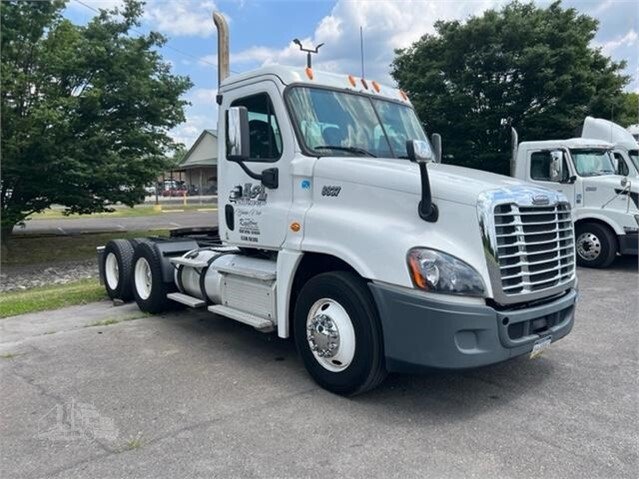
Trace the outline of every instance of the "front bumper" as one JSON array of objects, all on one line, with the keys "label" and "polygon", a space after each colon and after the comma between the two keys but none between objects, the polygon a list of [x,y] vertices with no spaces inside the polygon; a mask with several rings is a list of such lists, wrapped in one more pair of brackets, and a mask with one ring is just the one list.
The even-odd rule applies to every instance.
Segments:
[{"label": "front bumper", "polygon": [[453,369],[465,369],[496,363],[528,353],[532,350],[534,343],[541,338],[551,336],[553,342],[568,334],[573,326],[577,292],[573,288],[559,298],[547,303],[527,308],[499,311],[487,305],[466,304],[444,298],[436,299],[416,290],[371,283],[370,288],[377,304],[382,324],[387,370],[398,372],[406,372],[424,368]]},{"label": "front bumper", "polygon": [[619,253],[623,255],[637,255],[639,248],[639,232],[633,232],[617,236],[619,245]]}]

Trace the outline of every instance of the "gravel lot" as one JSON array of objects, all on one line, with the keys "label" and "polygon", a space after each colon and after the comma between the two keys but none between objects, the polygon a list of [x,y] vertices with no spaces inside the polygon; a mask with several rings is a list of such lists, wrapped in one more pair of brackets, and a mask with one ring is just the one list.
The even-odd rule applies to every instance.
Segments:
[{"label": "gravel lot", "polygon": [[159,317],[143,316],[134,305],[115,307],[106,302],[0,320],[0,367],[2,382],[0,397],[1,477],[48,477],[372,477],[637,477],[638,464],[638,277],[635,260],[620,261],[608,271],[579,270],[581,297],[575,330],[536,361],[521,359],[474,371],[418,376],[391,376],[377,391],[348,400],[320,390],[307,376],[290,342],[256,332],[238,323],[204,313],[183,312]]}]

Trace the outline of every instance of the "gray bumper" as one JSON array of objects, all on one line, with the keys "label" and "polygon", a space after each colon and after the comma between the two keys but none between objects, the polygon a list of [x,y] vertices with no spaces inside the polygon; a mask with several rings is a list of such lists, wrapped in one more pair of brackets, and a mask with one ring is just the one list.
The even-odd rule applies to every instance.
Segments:
[{"label": "gray bumper", "polygon": [[568,334],[573,326],[577,292],[573,289],[563,296],[549,303],[522,309],[499,311],[486,305],[463,304],[458,302],[435,299],[415,290],[371,283],[370,287],[379,310],[383,329],[386,364],[388,371],[411,371],[422,368],[462,369],[482,366],[499,362],[530,352],[538,339],[551,335],[553,342]]},{"label": "gray bumper", "polygon": [[619,253],[623,255],[637,255],[639,248],[639,233],[635,232],[617,236],[619,245]]}]

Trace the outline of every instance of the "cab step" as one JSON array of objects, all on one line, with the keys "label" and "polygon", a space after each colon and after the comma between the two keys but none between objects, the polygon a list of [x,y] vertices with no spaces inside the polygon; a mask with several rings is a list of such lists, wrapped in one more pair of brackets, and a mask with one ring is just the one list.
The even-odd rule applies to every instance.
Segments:
[{"label": "cab step", "polygon": [[270,332],[274,331],[275,327],[274,323],[268,320],[252,314],[235,309],[222,305],[214,305],[208,307],[208,311],[215,314],[221,315],[253,327],[259,331],[264,332]]},{"label": "cab step", "polygon": [[177,302],[185,305],[191,308],[199,308],[203,307],[207,304],[204,300],[181,293],[177,292],[167,293],[167,298]]}]

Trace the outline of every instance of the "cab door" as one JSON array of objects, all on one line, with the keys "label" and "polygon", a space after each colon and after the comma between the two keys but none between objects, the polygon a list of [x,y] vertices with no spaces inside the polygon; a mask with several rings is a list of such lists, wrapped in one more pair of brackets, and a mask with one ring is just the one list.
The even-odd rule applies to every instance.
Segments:
[{"label": "cab door", "polygon": [[561,181],[552,181],[551,174],[552,150],[534,150],[529,153],[528,162],[527,180],[553,190],[559,191],[565,195],[573,208],[576,202],[581,200],[577,196],[575,183],[571,182],[570,178],[574,176],[574,172],[571,167],[571,162],[568,160],[567,153],[564,154],[563,163],[563,176]]},{"label": "cab door", "polygon": [[218,200],[221,238],[227,242],[238,246],[271,249],[280,248],[287,234],[287,218],[291,205],[291,163],[294,153],[294,141],[282,100],[282,96],[276,81],[265,80],[223,93],[222,112],[233,106],[242,106],[247,108],[249,121],[250,157],[244,164],[247,169],[258,174],[268,169],[276,170],[277,186],[268,188],[258,179],[253,178],[236,162],[229,161],[226,157],[226,114],[220,115],[220,143],[218,159],[219,183]]}]

